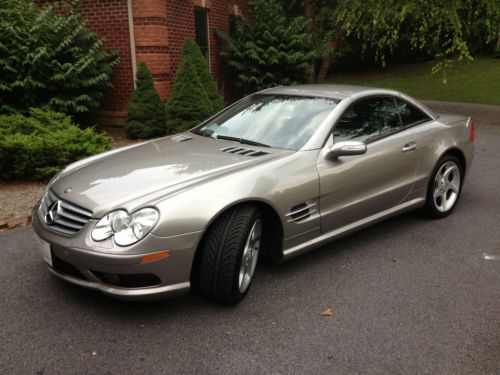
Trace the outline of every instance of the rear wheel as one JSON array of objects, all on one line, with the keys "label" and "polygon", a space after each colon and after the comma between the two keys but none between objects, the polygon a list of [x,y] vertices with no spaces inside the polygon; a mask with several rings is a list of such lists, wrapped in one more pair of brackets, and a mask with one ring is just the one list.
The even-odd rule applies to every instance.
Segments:
[{"label": "rear wheel", "polygon": [[459,199],[462,187],[463,177],[463,168],[460,162],[455,156],[449,154],[442,157],[437,164],[430,179],[427,191],[427,199],[424,209],[427,215],[433,218],[441,218],[447,216],[455,207]]},{"label": "rear wheel", "polygon": [[228,304],[235,304],[245,296],[250,287],[260,252],[263,226],[260,212],[255,206],[240,206],[225,213],[210,226],[201,245],[198,269],[198,286],[201,293],[207,297]]}]

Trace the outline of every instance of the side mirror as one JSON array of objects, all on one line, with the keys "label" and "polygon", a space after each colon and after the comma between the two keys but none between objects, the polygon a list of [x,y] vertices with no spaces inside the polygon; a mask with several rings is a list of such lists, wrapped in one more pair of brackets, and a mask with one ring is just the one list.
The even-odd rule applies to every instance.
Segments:
[{"label": "side mirror", "polygon": [[346,156],[366,154],[367,150],[366,144],[364,142],[354,141],[340,141],[342,142],[337,142],[332,146],[328,152],[328,157],[332,158],[336,158],[342,156]]}]

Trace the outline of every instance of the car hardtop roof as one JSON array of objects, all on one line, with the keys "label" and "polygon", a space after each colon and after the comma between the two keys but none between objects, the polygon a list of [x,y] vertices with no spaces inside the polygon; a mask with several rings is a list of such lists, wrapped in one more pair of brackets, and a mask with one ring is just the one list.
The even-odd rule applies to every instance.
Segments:
[{"label": "car hardtop roof", "polygon": [[323,97],[341,100],[350,97],[355,97],[373,94],[389,94],[398,96],[399,92],[392,90],[363,86],[350,85],[328,84],[303,84],[305,85],[285,86],[279,86],[258,92],[264,94],[288,95]]}]

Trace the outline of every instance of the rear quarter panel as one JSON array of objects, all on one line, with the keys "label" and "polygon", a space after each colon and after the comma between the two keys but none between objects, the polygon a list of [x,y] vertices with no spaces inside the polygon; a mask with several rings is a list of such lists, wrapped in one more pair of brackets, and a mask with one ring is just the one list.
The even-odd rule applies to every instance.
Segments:
[{"label": "rear quarter panel", "polygon": [[469,139],[468,117],[452,114],[438,114],[437,119],[427,123],[419,125],[414,128],[420,149],[421,157],[419,168],[417,170],[416,182],[414,192],[418,196],[425,196],[426,191],[431,174],[438,160],[447,152],[455,149],[461,151],[466,161],[465,170],[467,175],[470,168],[474,154],[474,148],[473,144]]}]

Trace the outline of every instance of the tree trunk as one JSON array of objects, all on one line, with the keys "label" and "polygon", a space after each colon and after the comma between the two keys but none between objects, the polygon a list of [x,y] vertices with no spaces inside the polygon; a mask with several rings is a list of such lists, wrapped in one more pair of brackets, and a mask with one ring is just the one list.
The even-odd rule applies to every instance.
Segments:
[{"label": "tree trunk", "polygon": [[309,22],[307,26],[306,32],[311,35],[314,31],[314,21],[316,10],[316,0],[305,0],[305,17]]},{"label": "tree trunk", "polygon": [[347,24],[343,24],[337,31],[333,36],[330,43],[330,52],[323,59],[321,63],[320,68],[316,77],[316,83],[323,83],[326,79],[328,75],[329,69],[332,63],[333,57],[335,52],[338,48],[340,44],[341,40],[345,33],[347,28]]},{"label": "tree trunk", "polygon": [[[314,32],[315,21],[316,7],[316,0],[305,0],[304,5],[305,17],[308,21],[306,31],[311,37]],[[316,75],[315,68],[315,64],[313,61],[310,66],[309,73],[307,78],[308,82],[313,83]]]}]

